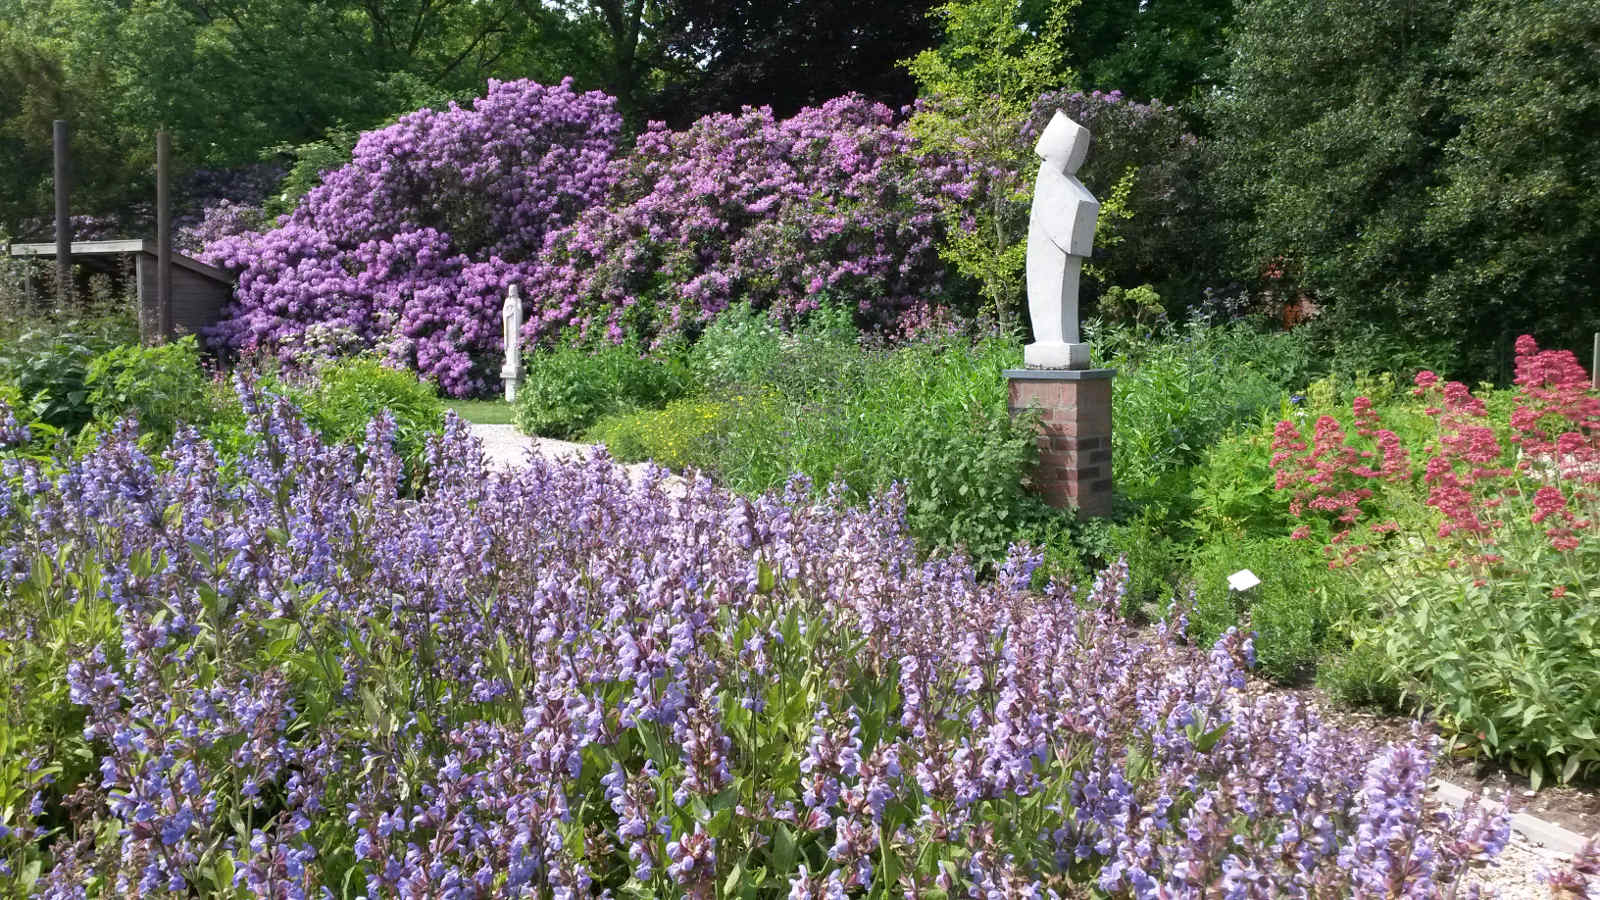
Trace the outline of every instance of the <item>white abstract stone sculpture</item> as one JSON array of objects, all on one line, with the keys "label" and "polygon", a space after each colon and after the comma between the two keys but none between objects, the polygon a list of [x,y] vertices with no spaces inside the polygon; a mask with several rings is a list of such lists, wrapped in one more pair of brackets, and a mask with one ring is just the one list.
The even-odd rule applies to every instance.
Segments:
[{"label": "white abstract stone sculpture", "polygon": [[503,339],[505,354],[501,374],[504,386],[504,399],[509,402],[515,401],[518,388],[523,378],[522,357],[520,349],[520,332],[523,322],[522,303],[517,286],[513,284],[509,288],[502,310]]},{"label": "white abstract stone sculpture", "polygon": [[1043,160],[1036,181],[1030,217],[1026,254],[1026,279],[1028,303],[1035,341],[1024,348],[1024,362],[1028,367],[1084,369],[1089,365],[1088,344],[1079,343],[1078,300],[1079,279],[1083,260],[1091,255],[1100,204],[1074,176],[1086,157],[1091,134],[1058,110],[1036,144],[1035,153]]}]

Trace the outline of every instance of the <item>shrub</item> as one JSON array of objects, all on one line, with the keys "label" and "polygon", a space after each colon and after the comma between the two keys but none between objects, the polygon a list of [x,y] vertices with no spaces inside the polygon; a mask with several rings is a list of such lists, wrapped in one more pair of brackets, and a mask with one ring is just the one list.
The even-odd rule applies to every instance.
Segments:
[{"label": "shrub", "polygon": [[160,466],[118,434],[41,486],[33,463],[7,467],[0,665],[5,726],[0,788],[7,800],[0,883],[9,892],[68,893],[92,884],[120,892],[401,895],[435,890],[710,897],[724,884],[754,896],[914,893],[1207,891],[1229,872],[1266,894],[1427,896],[1506,843],[1508,817],[1440,808],[1429,794],[1429,753],[1409,743],[1382,747],[1324,722],[1307,705],[1243,690],[1250,642],[1235,631],[1206,652],[1185,642],[1180,619],[1138,632],[1116,615],[1123,572],[1114,568],[1083,592],[1024,590],[1035,560],[1019,551],[988,584],[956,560],[913,556],[894,496],[864,510],[730,495],[701,481],[679,498],[604,461],[491,474],[459,419],[429,448],[430,480],[414,501],[398,502],[389,424],[372,428],[359,473],[352,448],[327,446],[282,403],[245,398],[254,444],[236,482],[221,479],[211,447],[181,436]]},{"label": "shrub", "polygon": [[55,428],[74,433],[90,422],[95,414],[87,383],[91,363],[99,355],[123,344],[136,343],[138,339],[135,323],[127,316],[99,316],[87,319],[67,318],[45,321],[16,335],[0,344],[0,377],[16,386],[31,417]]},{"label": "shrub", "polygon": [[525,378],[516,402],[516,423],[525,433],[566,439],[576,437],[603,416],[637,408],[657,408],[687,391],[690,381],[682,361],[673,356],[643,356],[635,344],[584,346],[568,344],[552,349],[535,351],[526,358]]},{"label": "shrub", "polygon": [[610,419],[589,433],[624,458],[680,458],[715,474],[723,484],[752,495],[779,488],[797,471],[821,485],[837,482],[845,497],[859,502],[897,482],[905,484],[908,528],[927,547],[962,548],[987,564],[1002,559],[1009,544],[1050,518],[1042,502],[1027,492],[1024,479],[1036,455],[1033,424],[1026,418],[1013,421],[1006,408],[1006,385],[1000,370],[1016,361],[1017,349],[1008,342],[941,339],[884,351],[863,349],[835,316],[824,314],[788,335],[744,313],[734,313],[728,324],[715,323],[692,353],[692,366],[710,377],[723,402],[697,407],[701,413],[715,413],[714,428],[687,417],[694,405]]},{"label": "shrub", "polygon": [[409,465],[421,460],[427,438],[440,432],[446,409],[432,386],[418,379],[414,372],[394,368],[372,355],[333,361],[322,366],[287,394],[299,404],[309,422],[329,444],[362,445],[370,422],[386,415],[393,423],[394,450]]},{"label": "shrub", "polygon": [[1140,334],[1126,328],[1100,325],[1091,329],[1101,364],[1115,369],[1113,411],[1117,447],[1112,463],[1118,490],[1138,502],[1186,500],[1191,485],[1186,470],[1199,462],[1204,452],[1240,424],[1254,420],[1264,410],[1278,407],[1284,392],[1306,383],[1311,363],[1305,344],[1295,334],[1263,332],[1245,322],[1222,325],[1190,324],[1175,327],[1171,332]]},{"label": "shrub", "polygon": [[542,248],[547,234],[573,221],[581,211],[607,198],[618,174],[612,160],[621,123],[612,99],[598,93],[577,94],[568,82],[548,88],[529,81],[490,82],[488,93],[469,108],[423,109],[359,138],[350,163],[326,175],[279,227],[263,233],[228,237],[207,246],[204,260],[240,273],[234,306],[214,335],[235,350],[291,348],[299,334],[313,325],[345,330],[364,346],[381,345],[390,360],[416,369],[456,396],[471,393],[486,383],[484,362],[501,345],[499,315],[507,285],[528,278],[527,264]]},{"label": "shrub", "polygon": [[[1442,383],[1432,372],[1418,373],[1416,392],[1437,424],[1429,444],[1409,447],[1365,396],[1353,401],[1354,437],[1333,416],[1319,416],[1309,443],[1291,421],[1280,422],[1274,444],[1276,484],[1301,522],[1292,537],[1321,544],[1332,568],[1356,567],[1365,588],[1382,598],[1379,617],[1363,631],[1363,640],[1382,648],[1389,661],[1388,679],[1419,694],[1468,742],[1528,773],[1536,785],[1550,774],[1567,781],[1600,763],[1600,739],[1592,725],[1600,716],[1600,665],[1594,652],[1597,588],[1590,575],[1600,567],[1600,504],[1593,488],[1600,474],[1600,398],[1588,390],[1588,377],[1569,351],[1540,352],[1531,337],[1517,339],[1517,391],[1485,399],[1457,382]],[[1428,508],[1428,517],[1394,515],[1408,496]]]},{"label": "shrub", "polygon": [[1232,67],[1226,88],[1215,91],[1209,113],[1219,166],[1211,183],[1227,200],[1237,276],[1256,281],[1268,270],[1282,274],[1284,290],[1314,295],[1332,332],[1345,332],[1347,348],[1374,332],[1413,352],[1418,348],[1458,374],[1499,375],[1510,335],[1536,330],[1569,345],[1586,342],[1600,322],[1589,286],[1600,278],[1600,173],[1588,164],[1600,118],[1600,64],[1590,51],[1600,16],[1592,4],[1567,0],[1444,2],[1252,0],[1241,4],[1229,40]]},{"label": "shrub", "polygon": [[[1193,621],[1197,639],[1208,641],[1246,623],[1255,636],[1255,645],[1263,673],[1283,683],[1306,681],[1326,654],[1346,649],[1353,617],[1367,612],[1353,601],[1353,592],[1339,579],[1331,577],[1322,561],[1304,552],[1304,547],[1281,533],[1274,537],[1235,539],[1219,538],[1205,543],[1192,564],[1197,606]],[[1241,569],[1249,569],[1261,579],[1261,584],[1242,593],[1231,590],[1226,578]]]},{"label": "shrub", "polygon": [[691,468],[717,472],[722,439],[733,420],[732,411],[744,402],[742,398],[727,401],[690,397],[671,401],[661,410],[638,410],[613,414],[603,418],[585,433],[585,440],[604,444],[617,460],[630,463],[648,460],[679,471]]},{"label": "shrub", "polygon": [[913,303],[937,298],[944,273],[938,258],[937,196],[959,185],[958,171],[922,164],[910,155],[913,142],[887,107],[848,95],[777,121],[769,107],[707,116],[680,133],[655,125],[640,135],[620,190],[620,205],[594,208],[550,238],[528,285],[537,306],[527,325],[529,336],[553,336],[574,322],[591,336],[653,335],[695,331],[738,300],[783,320],[792,320],[830,300],[852,311],[862,326],[887,325]]},{"label": "shrub", "polygon": [[159,447],[171,439],[179,425],[203,426],[214,418],[216,396],[210,375],[203,368],[196,339],[191,335],[156,347],[122,345],[102,354],[90,362],[85,380],[89,402],[95,422],[109,424],[129,415],[138,421],[142,436]]}]

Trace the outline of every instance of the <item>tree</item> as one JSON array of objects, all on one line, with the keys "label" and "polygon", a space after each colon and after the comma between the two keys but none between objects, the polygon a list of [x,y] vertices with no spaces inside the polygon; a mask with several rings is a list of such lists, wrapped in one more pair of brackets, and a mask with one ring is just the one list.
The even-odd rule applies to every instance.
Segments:
[{"label": "tree", "polygon": [[150,185],[147,169],[153,151],[118,126],[112,113],[112,102],[100,79],[101,71],[72,71],[53,48],[22,41],[0,24],[0,233],[15,238],[47,238],[52,207],[53,121],[59,118],[70,122],[73,209],[77,212],[115,207],[130,185]]},{"label": "tree", "polygon": [[1314,297],[1330,330],[1350,341],[1389,336],[1388,347],[1423,348],[1422,360],[1472,374],[1492,374],[1510,355],[1504,336],[1528,331],[1571,344],[1597,321],[1589,286],[1595,282],[1597,174],[1591,142],[1600,121],[1596,47],[1600,8],[1583,0],[1547,0],[1511,5],[1501,0],[1480,0],[1466,5],[1448,0],[1331,0],[1311,5],[1287,0],[1254,0],[1240,11],[1228,84],[1210,109],[1221,165],[1218,183],[1235,225],[1236,271],[1254,279],[1268,271],[1286,291]]},{"label": "tree", "polygon": [[[12,122],[0,144],[0,165],[18,185],[7,197],[34,197],[48,178],[48,164],[40,166],[35,134],[17,123],[25,105],[30,119],[72,118],[76,149],[88,154],[97,143],[127,148],[126,154],[102,170],[115,175],[148,167],[150,138],[159,127],[171,131],[180,158],[191,165],[228,166],[255,161],[266,147],[322,140],[329,129],[368,129],[405,111],[477,95],[490,76],[533,75],[553,83],[575,68],[585,85],[601,79],[583,68],[575,47],[592,38],[588,25],[534,0],[485,3],[467,0],[151,0],[133,4],[67,0],[0,0],[8,69],[26,76],[0,87],[0,118]],[[144,176],[132,180],[121,198],[95,198],[121,207],[146,194]]]},{"label": "tree", "polygon": [[1023,138],[1023,125],[1034,99],[1050,88],[1074,81],[1073,73],[1062,66],[1059,49],[1072,3],[1062,3],[1042,28],[1033,28],[1020,18],[1021,8],[1012,0],[952,0],[934,10],[944,35],[941,44],[908,60],[907,67],[920,86],[924,98],[911,126],[931,164],[948,159],[968,170],[972,191],[946,201],[947,238],[941,253],[962,274],[976,281],[1003,334],[1011,329],[1022,286],[1026,222],[1031,194],[1031,147]]},{"label": "tree", "polygon": [[927,15],[930,0],[914,0],[908,3],[862,3],[851,0],[665,0],[660,30],[663,61],[669,80],[652,102],[652,115],[679,126],[709,112],[734,112],[744,106],[770,106],[780,118],[846,93],[857,93],[895,107],[911,102],[916,86],[898,62],[933,43],[933,26]]},{"label": "tree", "polygon": [[1080,0],[1064,42],[1064,52],[1081,74],[1084,87],[1119,91],[1130,97],[1143,100],[1157,98],[1182,102],[1218,83],[1227,70],[1225,31],[1234,19],[1234,0]]},{"label": "tree", "polygon": [[1600,128],[1600,9],[1587,0],[1540,0],[1533,2],[1482,0],[1458,20],[1445,60],[1452,77],[1447,97],[1460,128],[1444,148],[1441,189],[1434,192],[1422,236],[1431,257],[1445,264],[1427,284],[1426,326],[1435,333],[1466,335],[1471,356],[1497,351],[1496,370],[1511,358],[1505,341],[1517,334],[1536,333],[1546,345],[1587,348],[1589,334],[1600,330],[1600,306],[1594,295],[1600,280],[1600,158],[1593,143]]}]

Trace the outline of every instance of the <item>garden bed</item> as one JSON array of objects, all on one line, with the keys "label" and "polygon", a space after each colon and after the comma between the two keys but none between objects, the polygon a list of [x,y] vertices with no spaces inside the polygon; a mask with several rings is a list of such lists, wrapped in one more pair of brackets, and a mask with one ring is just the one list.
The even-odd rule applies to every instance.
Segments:
[{"label": "garden bed", "polygon": [[810,499],[805,485],[751,501],[698,482],[674,498],[653,474],[636,484],[603,458],[490,475],[459,421],[429,447],[416,499],[397,503],[401,464],[380,421],[361,449],[326,446],[282,404],[245,400],[254,443],[227,479],[204,444],[182,434],[160,463],[119,432],[47,483],[24,461],[8,496],[6,616],[6,665],[10,682],[36,688],[5,696],[12,744],[4,789],[20,799],[0,844],[10,869],[58,886],[96,878],[125,889],[398,892],[610,889],[628,896],[820,896],[904,886],[926,895],[973,890],[1142,893],[1245,883],[1266,894],[1447,883],[1505,842],[1503,819],[1439,809],[1427,797],[1427,753],[1335,729],[1294,697],[1243,691],[1250,642],[1234,633],[1207,652],[1183,641],[1181,622],[1140,633],[1118,615],[1126,571],[1116,567],[1077,591],[1027,589],[1036,560],[1016,555],[986,584],[961,559],[916,557],[894,496],[857,510]]}]

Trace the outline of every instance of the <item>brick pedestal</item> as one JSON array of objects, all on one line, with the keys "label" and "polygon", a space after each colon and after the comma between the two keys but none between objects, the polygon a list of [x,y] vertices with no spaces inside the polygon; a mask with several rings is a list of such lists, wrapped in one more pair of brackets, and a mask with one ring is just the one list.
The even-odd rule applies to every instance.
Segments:
[{"label": "brick pedestal", "polygon": [[1049,504],[1058,508],[1075,508],[1085,516],[1105,516],[1111,513],[1113,489],[1112,470],[1112,369],[1057,370],[1053,369],[1018,369],[1004,372],[1009,381],[1009,406],[1013,415],[1035,407],[1042,412],[1038,440],[1040,460],[1032,481]]}]

